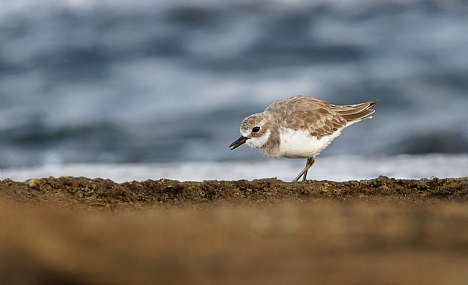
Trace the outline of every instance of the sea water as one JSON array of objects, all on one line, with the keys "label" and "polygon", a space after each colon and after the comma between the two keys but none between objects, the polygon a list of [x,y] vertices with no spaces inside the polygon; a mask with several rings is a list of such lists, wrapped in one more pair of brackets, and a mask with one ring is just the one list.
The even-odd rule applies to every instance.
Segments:
[{"label": "sea water", "polygon": [[[277,176],[287,181],[301,170],[303,161],[267,160],[256,151],[244,146],[232,151],[227,147],[239,137],[239,127],[243,118],[263,109],[276,100],[298,94],[312,95],[337,104],[350,104],[379,99],[374,117],[346,129],[318,158],[310,177],[336,177],[331,174],[320,174],[321,168],[330,173],[343,163],[342,172],[355,163],[377,166],[388,161],[367,157],[388,157],[404,154],[423,155],[435,153],[452,154],[468,154],[468,6],[467,1],[228,1],[97,1],[85,0],[51,1],[18,0],[2,2],[0,25],[2,38],[0,81],[1,166],[4,172],[25,167],[54,168],[53,175],[70,166],[70,175],[79,174],[77,165],[108,165],[113,169],[141,164],[149,171],[145,178],[166,177],[177,179],[233,179]],[[428,170],[421,175],[439,175],[458,176],[458,172],[438,173],[426,162],[417,166]],[[402,176],[413,171],[401,164],[411,165],[410,161],[397,158]],[[393,172],[378,167],[379,171],[353,177],[368,177]],[[119,181],[133,178],[105,174]],[[450,169],[451,162],[436,169]]]}]

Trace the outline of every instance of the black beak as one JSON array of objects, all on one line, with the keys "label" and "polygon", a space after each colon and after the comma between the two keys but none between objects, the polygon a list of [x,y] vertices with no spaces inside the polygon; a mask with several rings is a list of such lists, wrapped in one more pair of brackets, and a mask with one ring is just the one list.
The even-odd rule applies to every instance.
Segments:
[{"label": "black beak", "polygon": [[248,138],[242,136],[234,142],[228,147],[232,150],[233,150],[241,145],[245,143]]}]

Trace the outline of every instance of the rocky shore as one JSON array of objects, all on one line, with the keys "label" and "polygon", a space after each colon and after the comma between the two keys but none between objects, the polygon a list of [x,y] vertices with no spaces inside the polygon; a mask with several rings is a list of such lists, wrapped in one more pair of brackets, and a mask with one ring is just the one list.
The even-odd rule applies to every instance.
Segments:
[{"label": "rocky shore", "polygon": [[0,181],[0,281],[5,284],[337,284],[466,284],[468,280],[468,177],[440,179],[400,180],[381,176],[370,180],[338,182],[328,181],[285,182],[275,179],[224,181],[182,182],[164,179],[115,183],[111,180],[70,177],[32,179],[22,182],[5,179]]}]

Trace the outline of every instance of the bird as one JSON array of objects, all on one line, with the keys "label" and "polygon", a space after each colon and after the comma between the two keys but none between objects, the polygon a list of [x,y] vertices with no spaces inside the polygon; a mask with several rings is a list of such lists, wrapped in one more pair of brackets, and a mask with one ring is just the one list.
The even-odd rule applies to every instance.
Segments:
[{"label": "bird", "polygon": [[228,147],[233,150],[245,143],[252,148],[256,148],[261,154],[269,158],[277,158],[281,157],[292,158],[307,158],[305,167],[292,182],[298,182],[301,176],[305,182],[308,171],[315,161],[315,157],[337,137],[341,134],[342,130],[351,125],[366,119],[370,119],[375,110],[371,109],[378,101],[374,100],[363,103],[350,105],[335,105],[323,100],[311,96],[298,95],[287,98],[281,99],[273,103],[262,112],[250,115],[243,120],[240,127],[241,136]]}]

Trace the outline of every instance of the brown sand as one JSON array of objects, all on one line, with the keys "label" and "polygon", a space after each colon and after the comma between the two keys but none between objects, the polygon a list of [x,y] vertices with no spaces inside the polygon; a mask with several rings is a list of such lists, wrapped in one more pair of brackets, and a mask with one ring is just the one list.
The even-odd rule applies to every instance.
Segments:
[{"label": "brown sand", "polygon": [[52,178],[15,182],[8,179],[0,181],[0,284],[468,284],[468,178],[445,179],[399,180],[381,177],[372,180],[340,182],[322,181],[308,181],[304,183],[288,183],[277,180],[183,182],[168,180],[116,183],[109,180],[67,177]]}]

